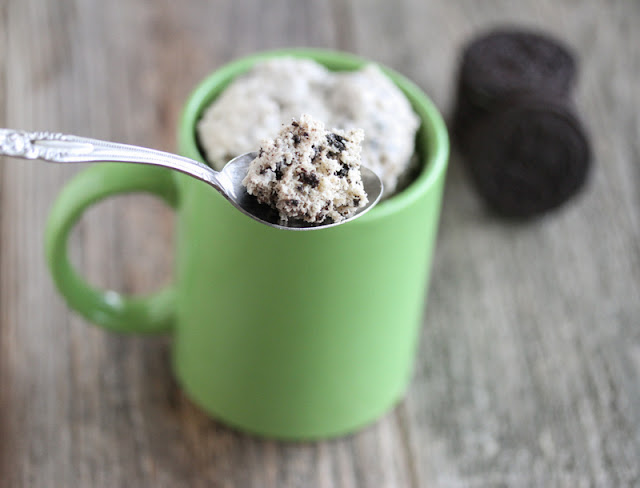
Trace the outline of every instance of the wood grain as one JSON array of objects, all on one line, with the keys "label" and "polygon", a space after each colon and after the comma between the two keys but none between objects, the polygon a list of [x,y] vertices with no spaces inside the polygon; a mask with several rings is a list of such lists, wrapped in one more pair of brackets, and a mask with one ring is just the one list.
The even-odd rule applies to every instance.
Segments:
[{"label": "wood grain", "polygon": [[[65,183],[80,169],[7,159],[0,160],[0,487],[360,487],[640,487],[640,90],[640,3],[631,1],[568,0],[457,2],[411,0],[233,1],[114,0],[108,3],[79,0],[1,0],[0,5],[0,126],[30,129],[50,129],[173,150],[180,106],[197,81],[226,61],[259,50],[300,44],[349,50],[391,66],[413,79],[448,114],[459,48],[472,34],[504,22],[540,27],[568,41],[582,59],[576,100],[591,134],[596,164],[587,191],[560,211],[529,225],[506,224],[487,213],[468,183],[455,150],[451,159],[438,244],[414,380],[405,401],[374,425],[353,436],[321,443],[285,444],[241,435],[208,418],[185,398],[172,379],[169,364],[169,337],[122,337],[91,326],[67,309],[51,283],[43,256],[43,231],[51,204]],[[173,214],[153,198],[135,195],[102,203],[85,215],[73,233],[71,257],[92,282],[127,292],[146,292],[171,279]]]}]

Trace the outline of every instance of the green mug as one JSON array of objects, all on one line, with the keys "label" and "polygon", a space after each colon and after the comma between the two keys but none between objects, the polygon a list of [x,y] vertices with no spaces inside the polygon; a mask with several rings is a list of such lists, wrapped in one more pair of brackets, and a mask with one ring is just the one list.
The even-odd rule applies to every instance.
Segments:
[{"label": "green mug", "polygon": [[[415,144],[422,166],[417,178],[405,189],[355,221],[324,230],[296,232],[270,228],[243,215],[208,185],[163,168],[116,163],[92,166],[75,177],[62,192],[52,210],[46,234],[47,258],[54,281],[69,305],[93,323],[118,332],[154,333],[167,332],[172,335],[172,364],[178,382],[190,398],[214,418],[246,432],[283,439],[313,439],[331,437],[351,432],[378,418],[401,398],[411,378],[438,220],[449,149],[446,129],[439,112],[419,88],[397,73],[383,69],[408,98],[422,122]],[[68,234],[83,211],[102,198],[128,192],[149,192],[165,200],[177,211],[175,283],[147,297],[129,297],[91,287],[70,265],[67,250]],[[179,148],[181,155],[204,161],[196,140],[196,123],[205,108],[231,80],[265,57],[286,55],[311,58],[333,70],[354,70],[368,61],[346,53],[311,49],[288,49],[249,56],[226,65],[204,80],[188,99],[179,126]]]}]

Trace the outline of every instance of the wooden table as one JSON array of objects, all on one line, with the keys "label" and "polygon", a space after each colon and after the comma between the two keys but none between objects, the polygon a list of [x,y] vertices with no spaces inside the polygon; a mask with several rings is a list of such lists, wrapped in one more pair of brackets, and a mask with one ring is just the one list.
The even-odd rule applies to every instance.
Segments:
[{"label": "wooden table", "polygon": [[[454,70],[460,46],[474,33],[504,21],[542,27],[573,45],[582,61],[576,101],[591,133],[596,165],[586,192],[558,212],[530,224],[510,225],[487,214],[468,182],[455,152],[451,159],[430,292],[413,383],[405,400],[376,424],[355,435],[334,441],[293,445],[250,438],[209,419],[180,393],[169,370],[169,338],[121,336],[94,328],[68,310],[53,286],[43,258],[43,231],[52,201],[79,167],[62,167],[6,158],[0,162],[0,486],[4,487],[543,487],[640,486],[640,4],[636,1],[484,1],[279,1],[0,0],[0,126],[54,130],[175,150],[175,128],[183,100],[201,78],[227,61],[258,50],[295,45],[319,46],[352,51],[396,68],[417,82],[446,114],[450,111]],[[146,292],[171,279],[173,213],[149,196],[126,196],[97,206],[83,218],[72,235],[72,258],[92,282],[124,292]]]}]

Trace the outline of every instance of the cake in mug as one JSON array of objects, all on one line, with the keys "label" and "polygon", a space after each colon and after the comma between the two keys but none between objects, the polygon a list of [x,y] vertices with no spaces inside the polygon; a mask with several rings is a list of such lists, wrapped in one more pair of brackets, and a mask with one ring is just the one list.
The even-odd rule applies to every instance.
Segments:
[{"label": "cake in mug", "polygon": [[278,57],[256,63],[248,72],[234,80],[205,111],[197,126],[198,138],[208,161],[213,168],[219,170],[230,160],[243,153],[257,151],[263,139],[272,139],[293,119],[305,114],[324,122],[326,128],[335,128],[346,132],[360,128],[364,131],[361,156],[362,164],[378,174],[384,185],[383,198],[392,196],[408,172],[413,159],[415,136],[420,123],[410,104],[404,95],[376,64],[369,64],[356,71],[333,72],[312,60],[289,57]]}]

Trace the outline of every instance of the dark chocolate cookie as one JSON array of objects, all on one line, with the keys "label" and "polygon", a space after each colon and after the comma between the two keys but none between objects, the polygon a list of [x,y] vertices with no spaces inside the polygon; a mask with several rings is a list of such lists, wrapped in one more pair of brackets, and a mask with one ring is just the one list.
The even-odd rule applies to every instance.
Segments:
[{"label": "dark chocolate cookie", "polygon": [[525,98],[521,97],[495,108],[480,124],[475,126],[468,138],[468,148],[466,160],[472,179],[482,197],[493,210],[507,217],[531,217],[558,207],[579,191],[585,182],[590,168],[591,154],[589,144],[582,125],[569,106],[556,100],[533,97]]},{"label": "dark chocolate cookie", "polygon": [[470,42],[463,51],[456,87],[457,91],[452,123],[452,133],[464,149],[467,134],[473,124],[491,112],[495,104],[502,104],[505,97],[539,94],[549,98],[564,98],[568,97],[575,81],[577,67],[575,58],[571,51],[559,41],[545,34],[529,30],[515,29],[498,29],[485,34]]},{"label": "dark chocolate cookie", "polygon": [[543,94],[548,97],[566,97],[570,92],[576,77],[576,63],[574,55],[564,44],[548,35],[534,31],[510,29],[499,29],[488,33],[471,42],[463,53],[460,77],[461,88],[473,98],[476,105],[485,106],[499,97],[532,93]]}]

